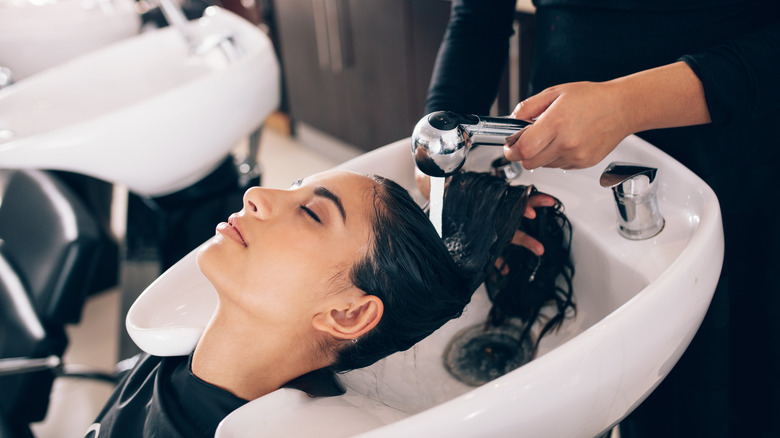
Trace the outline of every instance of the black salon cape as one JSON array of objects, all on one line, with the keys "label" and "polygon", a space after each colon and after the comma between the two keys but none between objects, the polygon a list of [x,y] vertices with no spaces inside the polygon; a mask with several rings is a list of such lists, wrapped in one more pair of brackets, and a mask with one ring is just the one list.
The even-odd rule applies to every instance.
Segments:
[{"label": "black salon cape", "polygon": [[168,438],[213,437],[220,421],[231,412],[248,402],[222,389],[205,382],[192,374],[190,370],[190,356],[158,357],[144,354],[133,369],[121,382],[86,435],[87,438],[117,438],[164,437]]},{"label": "black salon cape", "polygon": [[[198,437],[213,438],[218,425],[227,415],[248,402],[227,391],[203,381],[191,372],[191,356],[159,357],[144,354],[134,368],[122,380],[87,433],[84,438],[194,438]],[[343,395],[344,390],[332,372],[318,370],[290,382],[286,386],[304,391],[312,397]]]}]

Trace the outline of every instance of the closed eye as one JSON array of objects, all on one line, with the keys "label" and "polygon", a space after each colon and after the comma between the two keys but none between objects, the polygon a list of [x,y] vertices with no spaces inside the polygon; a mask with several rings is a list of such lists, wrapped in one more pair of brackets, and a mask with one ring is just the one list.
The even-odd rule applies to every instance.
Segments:
[{"label": "closed eye", "polygon": [[306,206],[301,204],[300,208],[314,220],[319,223],[323,223],[322,222],[320,218],[316,213]]}]

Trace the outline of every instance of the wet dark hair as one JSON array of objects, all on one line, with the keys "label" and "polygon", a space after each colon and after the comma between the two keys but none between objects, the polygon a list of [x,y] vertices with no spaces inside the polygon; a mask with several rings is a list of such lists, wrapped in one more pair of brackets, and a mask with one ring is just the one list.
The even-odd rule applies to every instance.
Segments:
[{"label": "wet dark hair", "polygon": [[[476,289],[485,281],[498,257],[503,254],[522,221],[528,198],[534,191],[533,187],[511,185],[503,179],[487,174],[466,172],[457,174],[450,180],[444,199],[442,238],[438,236],[428,217],[403,188],[391,180],[375,176],[374,215],[372,221],[373,237],[367,256],[352,268],[349,278],[353,284],[368,294],[378,296],[384,302],[384,313],[378,325],[354,343],[341,348],[332,370],[345,371],[365,367],[395,352],[407,350],[451,319],[459,317]],[[518,270],[518,276],[528,272]]]},{"label": "wet dark hair", "polygon": [[[521,230],[537,239],[546,248],[544,253],[540,258],[526,248],[508,244],[501,254],[502,265],[492,265],[485,283],[488,295],[493,304],[489,316],[489,324],[495,327],[499,326],[511,318],[520,318],[521,338],[529,333],[540,317],[542,309],[549,305],[555,314],[547,314],[534,343],[533,352],[537,350],[540,341],[545,334],[560,327],[565,318],[573,316],[576,312],[572,283],[574,268],[570,252],[572,227],[564,213],[562,204],[557,199],[554,206],[536,208],[536,219],[523,218],[519,226]],[[506,269],[508,273],[501,273]]]},{"label": "wet dark hair", "polygon": [[[459,173],[450,182],[445,199],[443,216],[445,220],[443,233],[450,252],[458,263],[467,270],[474,281],[484,281],[492,305],[486,327],[498,327],[512,318],[519,319],[520,339],[525,338],[539,319],[542,309],[553,303],[556,313],[549,317],[537,335],[533,348],[534,353],[539,341],[546,333],[559,327],[567,315],[573,315],[576,309],[573,300],[572,280],[574,269],[570,254],[571,225],[563,212],[563,206],[557,198],[553,207],[536,207],[536,217],[532,220],[524,217],[527,200],[538,192],[534,186],[512,185],[502,178],[487,173]],[[540,258],[524,247],[508,244],[517,228],[537,239],[546,249]],[[495,260],[501,260],[500,266],[496,266]]]},{"label": "wet dark hair", "polygon": [[352,268],[349,277],[353,284],[368,294],[378,296],[384,304],[384,313],[376,327],[361,337],[357,343],[346,345],[340,349],[332,369],[340,372],[365,367],[395,352],[408,349],[450,320],[458,317],[471,298],[473,290],[469,287],[467,279],[452,259],[427,216],[411,197],[406,190],[391,180],[373,175],[375,183],[374,214],[372,220],[373,238],[367,256]]},{"label": "wet dark hair", "polygon": [[486,173],[465,172],[455,174],[449,182],[446,190],[442,215],[443,220],[442,229],[443,238],[449,252],[464,274],[469,278],[470,287],[473,291],[483,282],[495,261],[509,244],[522,219],[532,187],[528,186],[512,186],[506,180]]}]

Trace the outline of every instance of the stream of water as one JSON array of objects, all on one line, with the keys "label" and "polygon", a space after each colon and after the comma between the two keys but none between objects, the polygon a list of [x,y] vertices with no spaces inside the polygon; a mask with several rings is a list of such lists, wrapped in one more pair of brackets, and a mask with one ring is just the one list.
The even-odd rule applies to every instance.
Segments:
[{"label": "stream of water", "polygon": [[442,235],[442,216],[445,179],[444,177],[430,177],[430,184],[429,209],[429,217],[440,238]]}]

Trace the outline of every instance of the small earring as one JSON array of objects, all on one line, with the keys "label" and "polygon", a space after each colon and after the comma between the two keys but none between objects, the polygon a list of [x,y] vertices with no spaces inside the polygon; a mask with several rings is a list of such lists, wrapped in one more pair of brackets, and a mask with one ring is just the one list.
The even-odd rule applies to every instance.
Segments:
[{"label": "small earring", "polygon": [[355,344],[359,341],[358,340],[357,338],[353,338],[352,340],[351,338],[351,342],[354,344]]}]

